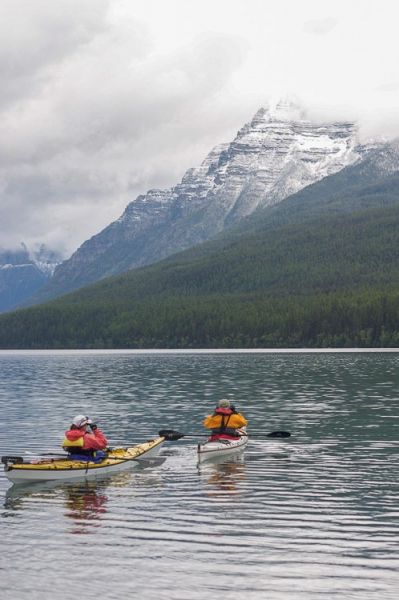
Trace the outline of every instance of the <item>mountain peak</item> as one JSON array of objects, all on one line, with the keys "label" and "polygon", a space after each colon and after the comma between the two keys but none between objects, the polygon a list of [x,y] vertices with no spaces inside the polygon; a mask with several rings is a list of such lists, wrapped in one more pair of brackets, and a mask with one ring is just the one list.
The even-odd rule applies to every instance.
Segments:
[{"label": "mountain peak", "polygon": [[121,217],[79,248],[71,258],[58,266],[49,286],[42,292],[41,299],[47,299],[105,277],[158,261],[176,252],[214,237],[224,229],[239,222],[259,209],[275,204],[310,184],[342,169],[360,159],[363,151],[358,148],[355,127],[352,123],[333,123],[315,124],[306,118],[304,109],[296,100],[283,98],[258,110],[251,122],[244,125],[230,143],[220,145],[213,149],[199,166],[187,170],[180,183],[167,190],[151,190],[130,203]]},{"label": "mountain peak", "polygon": [[253,121],[255,123],[261,121],[291,122],[304,121],[305,119],[306,112],[303,106],[297,101],[290,98],[281,98],[276,101],[270,101],[267,107],[260,108],[255,115]]}]

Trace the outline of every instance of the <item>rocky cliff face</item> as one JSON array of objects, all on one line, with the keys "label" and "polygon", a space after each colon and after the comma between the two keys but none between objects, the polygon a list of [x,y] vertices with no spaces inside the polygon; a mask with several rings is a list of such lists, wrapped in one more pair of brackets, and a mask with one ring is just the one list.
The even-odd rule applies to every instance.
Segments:
[{"label": "rocky cliff face", "polygon": [[365,149],[357,144],[355,126],[351,123],[314,124],[304,118],[300,108],[291,104],[281,103],[275,107],[259,110],[251,121],[240,130],[232,142],[215,147],[199,167],[188,170],[179,184],[169,190],[151,190],[130,203],[120,218],[81,246],[69,260],[58,266],[50,283],[43,290],[37,300],[54,297],[102,278],[157,261],[167,256],[211,238],[225,228],[233,225],[259,208],[274,204],[312,183],[340,170],[362,158]]},{"label": "rocky cliff face", "polygon": [[35,251],[29,251],[25,244],[21,244],[21,248],[17,250],[0,250],[0,312],[10,310],[27,300],[36,292],[49,280],[53,273],[57,264],[61,263],[61,258],[55,253],[49,250],[43,245]]}]

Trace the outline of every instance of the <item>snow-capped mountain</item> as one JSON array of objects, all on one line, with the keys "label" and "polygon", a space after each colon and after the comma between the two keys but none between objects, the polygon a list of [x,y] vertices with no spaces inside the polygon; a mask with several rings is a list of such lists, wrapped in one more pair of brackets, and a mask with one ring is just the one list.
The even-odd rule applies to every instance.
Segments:
[{"label": "snow-capped mountain", "polygon": [[34,293],[40,289],[50,278],[53,274],[56,266],[61,262],[61,257],[55,252],[48,249],[44,244],[34,250],[30,250],[23,242],[18,250],[5,250],[0,249],[0,312],[9,310],[25,301]]},{"label": "snow-capped mountain", "polygon": [[98,234],[87,241],[66,261],[58,266],[51,281],[37,299],[42,300],[78,288],[102,278],[157,261],[167,256],[211,238],[227,227],[235,224],[258,209],[278,202],[308,185],[338,171],[362,158],[368,149],[358,144],[355,124],[347,122],[316,124],[306,119],[301,108],[293,103],[282,102],[277,105],[258,110],[251,122],[240,129],[232,142],[215,147],[199,167],[189,169],[180,183],[170,189],[149,191],[129,204],[121,217]]}]

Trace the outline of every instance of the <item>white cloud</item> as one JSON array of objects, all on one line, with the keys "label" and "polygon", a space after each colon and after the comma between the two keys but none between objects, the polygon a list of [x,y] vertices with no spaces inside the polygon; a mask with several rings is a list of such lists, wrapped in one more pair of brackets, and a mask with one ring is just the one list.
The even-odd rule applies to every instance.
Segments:
[{"label": "white cloud", "polygon": [[399,92],[397,73],[396,4],[388,0],[354,2],[303,0],[299,3],[289,0],[216,0],[149,0],[140,3],[125,0],[3,0],[0,6],[0,73],[3,81],[0,101],[0,245],[43,242],[69,251],[119,216],[128,202],[151,187],[167,187],[179,181],[185,169],[200,162],[214,144],[231,139],[242,124],[271,96],[293,92],[303,100],[315,118],[359,118],[367,135],[382,133],[391,137],[399,134]]},{"label": "white cloud", "polygon": [[304,25],[304,31],[310,33],[323,35],[328,33],[332,31],[337,24],[338,20],[330,17],[321,19],[308,21]]}]

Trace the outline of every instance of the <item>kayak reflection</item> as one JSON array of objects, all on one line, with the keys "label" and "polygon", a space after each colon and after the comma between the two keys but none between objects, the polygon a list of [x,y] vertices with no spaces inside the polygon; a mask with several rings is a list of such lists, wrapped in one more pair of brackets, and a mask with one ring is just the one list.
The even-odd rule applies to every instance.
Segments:
[{"label": "kayak reflection", "polygon": [[107,511],[108,498],[107,489],[128,486],[132,484],[132,473],[121,473],[101,481],[87,480],[80,482],[51,482],[26,485],[14,485],[6,491],[5,507],[10,513],[26,509],[31,510],[35,504],[39,507],[51,503],[54,507],[61,506],[64,510],[64,516],[73,523],[73,527],[69,532],[73,534],[85,534],[90,532],[93,527],[99,527],[104,516]]},{"label": "kayak reflection", "polygon": [[228,458],[224,457],[213,458],[205,463],[198,463],[198,471],[200,475],[207,487],[206,491],[208,495],[216,497],[222,495],[237,495],[242,492],[241,487],[246,478],[244,455],[240,454]]},{"label": "kayak reflection", "polygon": [[79,483],[61,483],[50,482],[37,484],[12,486],[6,493],[5,506],[9,511],[20,511],[26,508],[32,509],[34,504],[40,506],[49,502],[59,506],[64,506],[65,510],[64,514],[68,519],[72,519],[78,527],[73,533],[86,533],[87,525],[97,525],[107,510],[106,506],[108,499],[106,492],[107,484],[93,481],[84,481]]},{"label": "kayak reflection", "polygon": [[88,533],[93,526],[99,526],[102,517],[107,511],[106,505],[108,501],[108,497],[105,493],[104,487],[99,487],[95,482],[87,481],[79,485],[69,485],[64,487],[65,497],[66,517],[74,521],[75,526],[70,532],[74,534],[83,534]]}]

